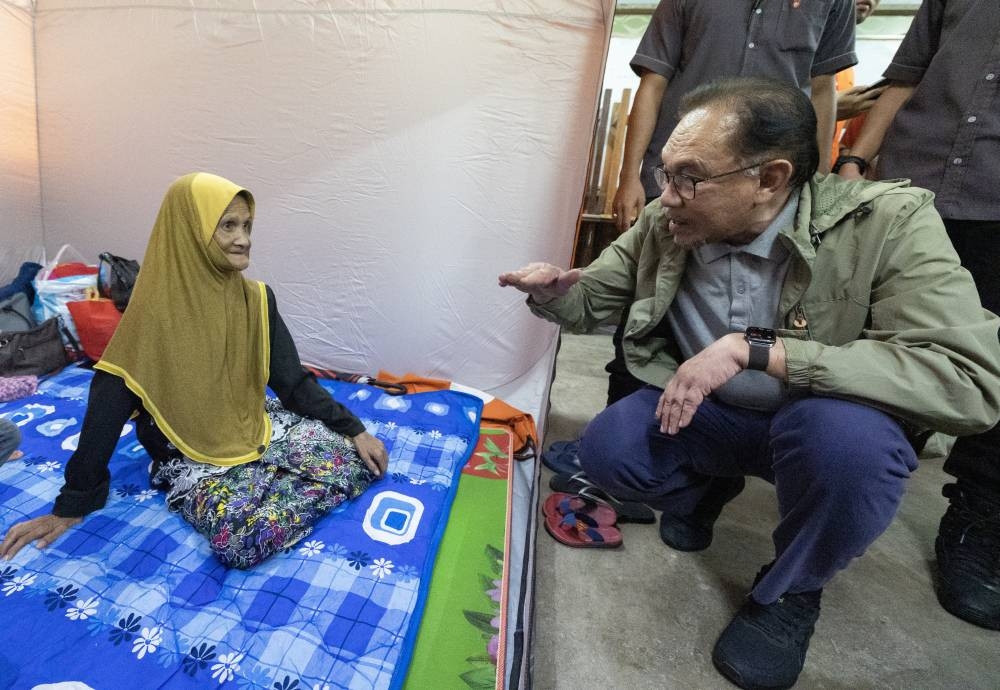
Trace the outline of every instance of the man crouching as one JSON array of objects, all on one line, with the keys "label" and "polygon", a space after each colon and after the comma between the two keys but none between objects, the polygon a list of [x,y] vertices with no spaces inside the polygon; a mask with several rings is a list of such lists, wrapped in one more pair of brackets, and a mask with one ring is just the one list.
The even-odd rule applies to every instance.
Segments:
[{"label": "man crouching", "polygon": [[889,527],[926,437],[937,431],[959,436],[991,428],[1000,416],[1000,318],[982,308],[971,277],[961,266],[928,193],[901,180],[873,183],[817,174],[816,118],[810,100],[793,86],[762,78],[718,81],[690,92],[681,105],[682,118],[664,148],[655,176],[664,193],[646,207],[637,222],[586,268],[567,271],[541,262],[499,276],[499,282],[526,292],[533,313],[576,331],[588,331],[630,303],[623,346],[629,371],[650,385],[605,409],[586,427],[578,457],[589,478],[616,497],[644,502],[663,511],[659,534],[670,547],[691,552],[708,547],[719,511],[743,489],[745,475],[757,476],[775,484],[781,519],[773,534],[775,558],[758,571],[747,599],[714,646],[713,663],[728,678],[743,688],[788,688],[801,671],[820,606],[822,588]]}]

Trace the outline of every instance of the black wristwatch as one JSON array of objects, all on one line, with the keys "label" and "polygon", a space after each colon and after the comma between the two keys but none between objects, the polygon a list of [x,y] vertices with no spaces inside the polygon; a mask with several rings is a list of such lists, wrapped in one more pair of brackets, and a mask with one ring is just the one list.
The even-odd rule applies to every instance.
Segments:
[{"label": "black wristwatch", "polygon": [[842,166],[848,163],[853,163],[857,165],[861,175],[864,175],[867,171],[869,164],[864,158],[852,155],[840,155],[835,161],[831,169],[833,173],[839,173]]},{"label": "black wristwatch", "polygon": [[770,351],[776,343],[776,334],[773,329],[751,326],[744,331],[744,339],[749,345],[749,357],[747,369],[765,371],[768,367]]}]

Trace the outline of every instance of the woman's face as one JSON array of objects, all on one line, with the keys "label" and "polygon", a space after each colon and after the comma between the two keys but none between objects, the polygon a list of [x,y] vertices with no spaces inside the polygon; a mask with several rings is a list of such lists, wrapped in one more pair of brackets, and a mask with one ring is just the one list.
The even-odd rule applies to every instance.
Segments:
[{"label": "woman's face", "polygon": [[214,232],[213,239],[223,252],[234,269],[238,271],[243,271],[249,266],[250,260],[252,221],[252,214],[245,198],[241,195],[237,195],[223,213]]}]

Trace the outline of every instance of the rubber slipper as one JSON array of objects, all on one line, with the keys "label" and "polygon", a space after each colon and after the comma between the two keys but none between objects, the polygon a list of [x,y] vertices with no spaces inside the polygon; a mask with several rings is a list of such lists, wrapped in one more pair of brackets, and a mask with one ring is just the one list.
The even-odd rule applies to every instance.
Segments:
[{"label": "rubber slipper", "polygon": [[613,526],[618,522],[618,516],[614,509],[606,503],[591,497],[556,492],[549,496],[542,505],[542,511],[544,516],[548,517],[553,515],[564,516],[572,513],[585,515],[591,518],[600,526]]},{"label": "rubber slipper", "polygon": [[621,532],[616,527],[597,525],[595,521],[584,515],[571,514],[565,515],[553,515],[545,517],[545,528],[554,539],[568,546],[576,548],[615,548],[621,545],[623,541]]},{"label": "rubber slipper", "polygon": [[579,447],[579,440],[571,441],[559,441],[552,443],[546,451],[541,455],[541,462],[547,467],[555,473],[573,473],[581,471],[577,455]]},{"label": "rubber slipper", "polygon": [[553,475],[550,480],[549,485],[553,491],[570,494],[574,494],[601,500],[613,507],[618,517],[618,523],[653,524],[656,520],[655,514],[650,507],[641,502],[621,500],[613,496],[590,481],[582,471],[572,474],[565,473]]}]

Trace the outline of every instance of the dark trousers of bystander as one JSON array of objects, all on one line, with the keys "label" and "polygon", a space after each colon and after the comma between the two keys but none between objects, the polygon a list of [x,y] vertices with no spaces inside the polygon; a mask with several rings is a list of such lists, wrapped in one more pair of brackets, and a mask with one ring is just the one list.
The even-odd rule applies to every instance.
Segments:
[{"label": "dark trousers of bystander", "polygon": [[[627,322],[631,304],[622,310],[618,325],[612,339],[614,350],[614,358],[606,364],[605,370],[609,375],[608,393],[606,406],[609,406],[644,387],[646,383],[633,376],[627,369],[622,343],[625,326]],[[660,197],[650,196],[646,198],[646,205]],[[665,381],[659,384],[664,385]]]},{"label": "dark trousers of bystander", "polygon": [[[997,267],[1000,260],[1000,221],[970,221],[945,219],[946,229],[964,267],[970,271],[977,286],[984,308],[1000,314],[1000,271]],[[990,490],[996,495],[1000,495],[1000,424],[981,434],[959,438],[944,466],[944,470],[955,477],[972,483],[976,486]]]}]

